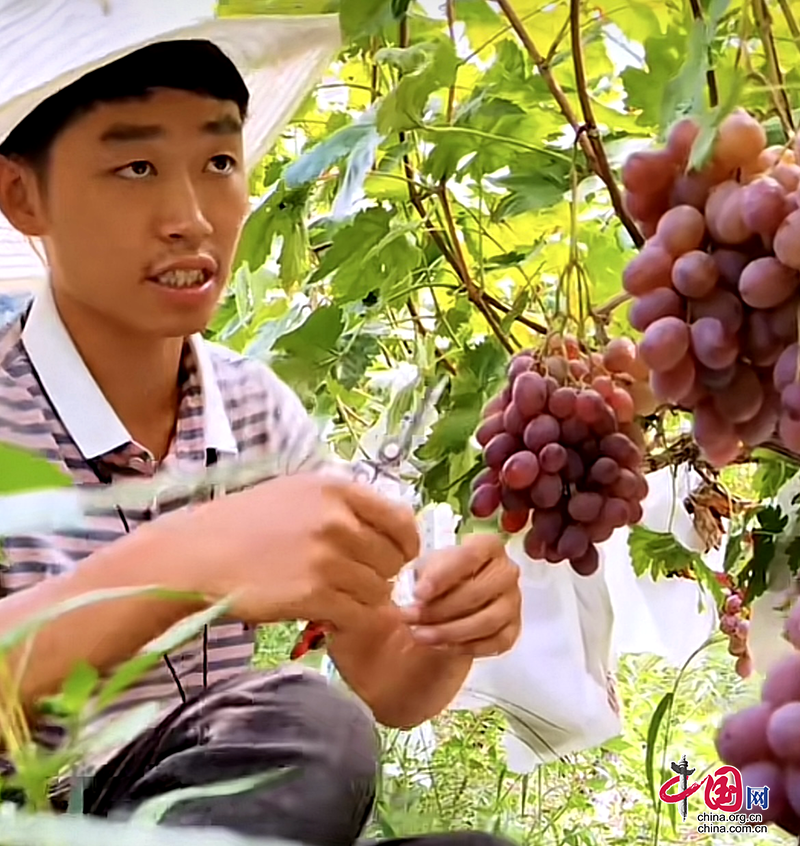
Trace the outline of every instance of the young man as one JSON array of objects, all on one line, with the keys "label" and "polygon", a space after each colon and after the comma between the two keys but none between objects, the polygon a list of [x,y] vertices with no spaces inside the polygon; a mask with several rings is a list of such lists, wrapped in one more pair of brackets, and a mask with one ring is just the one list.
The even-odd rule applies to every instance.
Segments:
[{"label": "young man", "polygon": [[[420,549],[413,514],[362,485],[333,480],[313,458],[317,435],[298,398],[267,367],[210,346],[200,339],[226,284],[248,202],[243,125],[260,123],[239,69],[220,48],[206,25],[202,38],[153,37],[51,91],[0,133],[0,210],[17,231],[44,244],[50,275],[49,289],[0,335],[0,440],[33,449],[70,472],[77,484],[94,485],[155,473],[160,466],[193,467],[284,452],[296,473],[190,508],[116,509],[92,516],[87,531],[2,539],[6,566],[0,574],[0,634],[47,608],[93,590],[158,585],[206,597],[203,602],[137,598],[108,601],[66,614],[37,633],[22,673],[21,696],[30,715],[82,659],[106,672],[135,654],[175,622],[215,601],[232,596],[231,617],[164,662],[128,693],[117,710],[152,700],[164,709],[155,725],[127,747],[93,764],[83,803],[90,815],[126,815],[147,798],[173,789],[224,781],[292,764],[298,770],[289,782],[236,795],[182,802],[167,814],[164,824],[222,826],[250,835],[277,836],[310,844],[350,844],[359,836],[373,804],[377,761],[373,722],[361,705],[328,687],[320,677],[292,669],[268,675],[249,670],[254,625],[300,619],[323,621],[332,632],[330,653],[344,679],[380,723],[411,727],[441,712],[459,690],[475,657],[503,653],[515,643],[521,622],[517,573],[498,538],[482,534],[428,557],[412,608],[402,611],[390,602],[390,580]],[[98,11],[91,36],[101,42],[108,22]],[[58,742],[57,732],[42,723],[42,742]]]}]

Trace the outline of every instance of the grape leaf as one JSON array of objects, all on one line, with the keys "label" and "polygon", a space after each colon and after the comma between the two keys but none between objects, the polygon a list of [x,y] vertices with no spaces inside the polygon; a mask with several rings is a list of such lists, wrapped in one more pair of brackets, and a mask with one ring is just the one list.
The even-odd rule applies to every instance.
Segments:
[{"label": "grape leaf", "polygon": [[8,444],[0,443],[0,495],[71,486],[74,482],[67,473],[52,463],[36,454]]}]

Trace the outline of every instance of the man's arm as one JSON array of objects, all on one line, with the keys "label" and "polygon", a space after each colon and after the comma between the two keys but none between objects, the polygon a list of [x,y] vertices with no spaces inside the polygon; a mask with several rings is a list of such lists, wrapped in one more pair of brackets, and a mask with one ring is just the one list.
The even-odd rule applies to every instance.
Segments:
[{"label": "man's arm", "polygon": [[[185,617],[204,607],[188,600],[167,599],[144,595],[96,602],[66,613],[43,625],[35,635],[30,651],[25,643],[10,654],[11,671],[15,673],[21,655],[26,655],[19,693],[21,704],[30,715],[38,698],[56,693],[77,662],[85,661],[102,672],[133,656],[149,642]],[[182,534],[161,533],[154,522],[87,557],[74,572],[48,580],[0,600],[0,637],[6,636],[32,619],[68,601],[91,592],[113,589],[157,586],[185,592],[189,586],[180,583],[182,569],[175,564],[189,553]]]},{"label": "man's arm", "polygon": [[472,666],[474,657],[428,647],[415,642],[398,609],[390,605],[373,615],[372,623],[367,630],[344,632],[333,637],[329,649],[330,656],[344,680],[353,691],[370,709],[378,722],[393,728],[410,729],[438,715],[452,702],[463,685]]},{"label": "man's arm", "polygon": [[518,567],[508,559],[502,539],[494,534],[478,534],[465,537],[462,544],[428,554],[415,586],[415,604],[403,609],[387,604],[364,620],[360,630],[356,626],[333,636],[330,654],[347,684],[369,705],[378,721],[390,727],[411,728],[437,715],[451,703],[466,680],[474,658],[501,654],[511,649],[519,634],[521,622],[521,599]]}]

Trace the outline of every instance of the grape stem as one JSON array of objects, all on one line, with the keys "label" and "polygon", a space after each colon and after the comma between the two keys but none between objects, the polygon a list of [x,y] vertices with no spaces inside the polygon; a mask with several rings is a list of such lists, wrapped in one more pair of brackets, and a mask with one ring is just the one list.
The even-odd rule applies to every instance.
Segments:
[{"label": "grape stem", "polygon": [[[429,236],[453,270],[465,289],[470,300],[478,309],[484,317],[501,345],[509,354],[513,354],[514,350],[494,313],[484,300],[482,291],[477,287],[472,279],[460,245],[447,198],[446,181],[440,186],[436,193],[445,216],[451,242],[449,246],[442,232],[434,225],[417,189],[415,170],[407,152],[403,156],[403,166],[408,188],[410,202],[419,215]],[[404,15],[399,24],[399,47],[407,47],[409,43],[408,18]],[[402,145],[405,140],[406,134],[401,131],[398,136]]]},{"label": "grape stem", "polygon": [[[563,90],[555,78],[550,67],[550,57],[546,58],[539,52],[530,34],[512,6],[510,0],[495,0],[530,56],[557,103],[564,117],[577,134],[581,124]],[[579,143],[592,169],[603,182],[608,190],[615,212],[637,247],[642,247],[644,238],[635,223],[625,210],[620,193],[599,138],[593,140],[585,133],[581,133]],[[594,126],[588,95],[585,89],[585,72],[577,85],[579,96],[589,104],[589,116],[584,112],[586,125]],[[577,29],[579,42],[579,22],[575,27],[575,15],[572,17],[573,43]],[[579,65],[583,68],[582,51]],[[598,158],[598,150],[602,151],[600,154],[602,158]]]},{"label": "grape stem", "polygon": [[796,42],[799,50],[800,48],[800,27],[795,19],[790,6],[787,0],[777,0],[792,36]]},{"label": "grape stem", "polygon": [[793,135],[794,127],[791,105],[786,91],[771,27],[771,16],[766,4],[765,0],[752,0],[753,11],[760,33],[761,39],[764,49],[766,61],[773,84],[771,88],[783,127],[788,136]]},{"label": "grape stem", "polygon": [[[716,108],[719,103],[719,96],[715,73],[712,64],[712,54],[710,46],[708,47],[707,54],[709,65],[706,71],[706,78],[709,95],[709,104],[712,108]],[[704,23],[704,16],[698,0],[690,0],[693,15],[696,21]]]}]

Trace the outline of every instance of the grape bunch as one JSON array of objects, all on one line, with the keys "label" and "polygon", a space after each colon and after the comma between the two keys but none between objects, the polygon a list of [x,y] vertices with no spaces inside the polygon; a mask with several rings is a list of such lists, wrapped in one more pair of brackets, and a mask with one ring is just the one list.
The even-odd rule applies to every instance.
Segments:
[{"label": "grape bunch", "polygon": [[798,309],[800,305],[800,140],[795,141],[795,150],[766,146],[766,133],[755,119],[742,110],[730,114],[720,125],[708,164],[700,170],[689,169],[690,152],[700,130],[689,118],[675,124],[664,148],[638,152],[627,158],[622,171],[626,205],[648,240],[623,273],[623,287],[635,299],[628,316],[632,328],[643,333],[639,353],[651,371],[650,384],[657,399],[693,412],[695,440],[711,465],[725,466],[737,456],[743,444],[752,448],[777,436],[790,451],[800,451],[800,362],[798,358]]},{"label": "grape bunch", "polygon": [[644,440],[635,420],[642,403],[650,402],[646,393],[633,388],[648,376],[637,356],[636,346],[628,339],[613,340],[604,354],[583,355],[573,339],[555,339],[539,354],[531,352],[515,356],[508,369],[508,386],[486,406],[476,439],[483,448],[484,469],[474,480],[470,510],[477,519],[489,519],[500,509],[500,527],[512,534],[527,529],[524,542],[526,555],[555,564],[568,560],[577,573],[589,576],[597,570],[599,561],[596,545],[608,539],[615,529],[641,521],[641,502],[649,492],[642,470]]},{"label": "grape bunch", "polygon": [[742,592],[738,590],[727,590],[720,620],[720,631],[729,638],[728,652],[737,659],[735,667],[737,674],[742,678],[748,678],[752,673],[752,660],[748,650],[749,616],[748,611],[744,604]]},{"label": "grape bunch", "polygon": [[[766,676],[762,687],[760,703],[729,715],[722,723],[716,739],[717,751],[722,761],[741,770],[744,784],[755,787],[770,786],[769,808],[762,811],[765,821],[773,822],[793,835],[800,835],[800,651],[797,651],[773,666]],[[795,606],[787,620],[786,635],[796,650],[800,649],[800,607]]]}]

